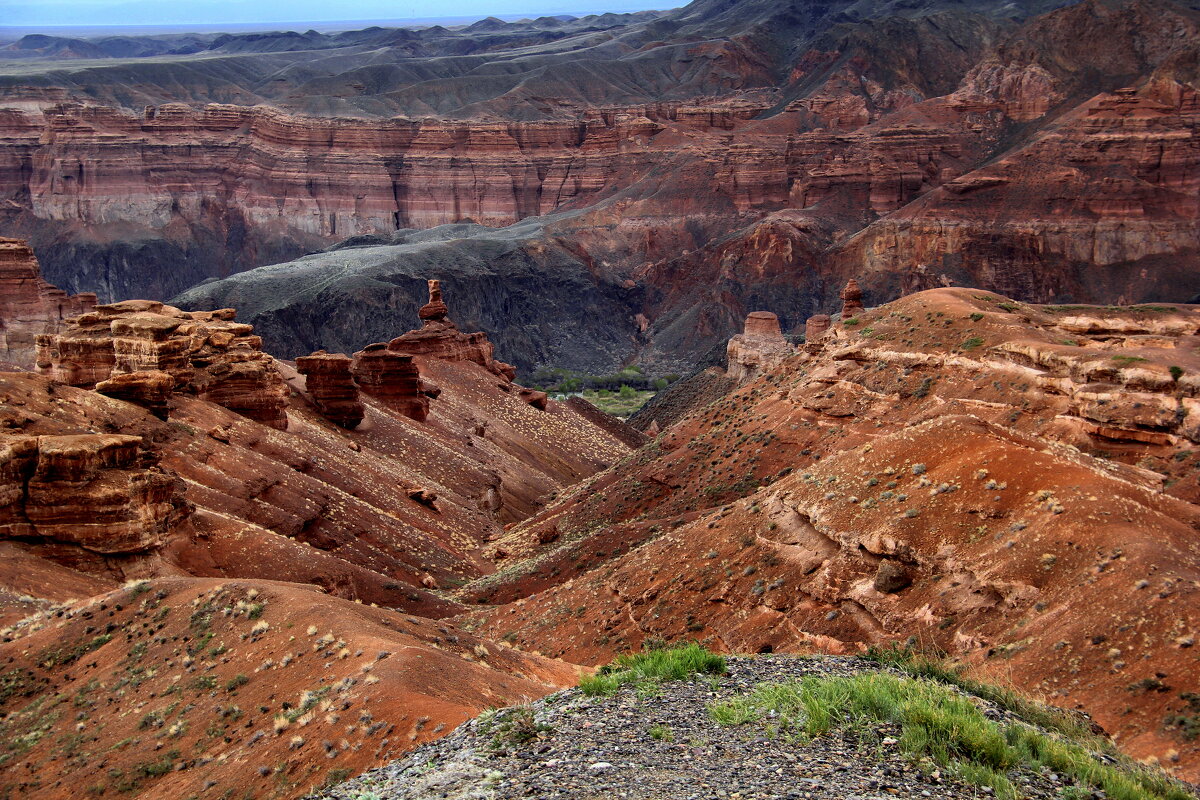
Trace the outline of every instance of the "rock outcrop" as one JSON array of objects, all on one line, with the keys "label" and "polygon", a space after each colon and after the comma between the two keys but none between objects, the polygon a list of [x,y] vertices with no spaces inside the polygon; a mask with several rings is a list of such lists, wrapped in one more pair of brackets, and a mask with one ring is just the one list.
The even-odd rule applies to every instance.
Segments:
[{"label": "rock outcrop", "polygon": [[145,407],[160,419],[166,419],[169,414],[169,401],[176,383],[175,377],[169,373],[158,370],[145,370],[133,372],[116,374],[96,384],[95,390],[101,394]]},{"label": "rock outcrop", "polygon": [[731,337],[727,347],[727,375],[738,383],[743,383],[776,366],[793,353],[794,349],[782,334],[778,318],[773,312],[757,311],[748,315],[742,334]]},{"label": "rock outcrop", "polygon": [[354,354],[353,363],[353,377],[363,392],[374,397],[387,406],[420,423],[428,417],[430,399],[422,390],[419,371],[410,354],[397,352],[386,343],[375,343]]},{"label": "rock outcrop", "polygon": [[829,330],[832,324],[832,320],[829,315],[819,314],[808,318],[805,323],[805,339],[806,343],[816,343]]},{"label": "rock outcrop", "polygon": [[365,410],[359,399],[359,389],[352,372],[353,360],[344,354],[329,354],[322,350],[296,360],[297,370],[306,377],[306,389],[324,416],[342,428],[355,429],[364,419]]},{"label": "rock outcrop", "polygon": [[862,301],[863,293],[856,280],[852,278],[843,289],[840,296],[842,301],[841,320],[843,323],[853,318],[863,311],[864,307]]},{"label": "rock outcrop", "polygon": [[[562,656],[597,662],[641,637],[686,638],[700,630],[733,651],[858,651],[862,646],[924,638],[985,675],[1001,675],[1065,708],[1086,710],[1132,754],[1158,757],[1188,777],[1200,770],[1200,746],[1162,721],[1177,718],[1196,684],[1188,648],[1198,633],[1189,611],[1196,603],[1200,561],[1193,545],[1200,526],[1200,486],[1194,460],[1199,447],[1200,356],[1192,345],[1200,330],[1200,307],[1175,303],[1123,307],[1027,304],[974,288],[926,290],[858,313],[858,324],[836,326],[754,381],[688,409],[629,468],[612,471],[566,494],[495,542],[507,554],[504,578],[476,585],[466,599],[506,603],[479,615],[491,631],[516,632],[517,645],[557,641]],[[588,611],[547,628],[545,620],[583,606]],[[1145,678],[1173,687],[1165,692],[1136,689]],[[554,544],[541,543],[552,526],[559,534]]]},{"label": "rock outcrop", "polygon": [[70,318],[90,310],[96,303],[96,295],[89,293],[71,296],[44,281],[37,261],[28,245],[21,240],[0,238],[0,365],[7,364],[28,369],[33,368],[36,352],[36,339],[38,335],[54,333]]},{"label": "rock outcrop", "polygon": [[511,382],[515,375],[515,368],[494,358],[494,347],[484,332],[462,333],[449,318],[448,309],[441,295],[440,280],[428,280],[429,302],[417,312],[423,323],[422,327],[395,338],[386,345],[389,350],[414,356],[430,357],[448,361],[470,361],[478,364],[499,377]]},{"label": "rock outcrop", "polygon": [[175,391],[192,394],[275,428],[286,429],[287,389],[271,357],[261,351],[261,339],[253,334],[252,326],[235,322],[232,308],[209,312],[185,312],[155,301],[129,301],[100,306],[71,320],[58,334],[38,336],[37,371],[59,382],[83,388],[99,388],[103,393],[140,399],[161,413],[166,388],[157,373],[165,373],[172,378]]},{"label": "rock outcrop", "polygon": [[155,466],[156,458],[138,436],[84,434],[80,435],[0,436],[0,538],[74,545],[99,554],[140,553],[162,545],[169,530],[183,515],[177,479]]}]

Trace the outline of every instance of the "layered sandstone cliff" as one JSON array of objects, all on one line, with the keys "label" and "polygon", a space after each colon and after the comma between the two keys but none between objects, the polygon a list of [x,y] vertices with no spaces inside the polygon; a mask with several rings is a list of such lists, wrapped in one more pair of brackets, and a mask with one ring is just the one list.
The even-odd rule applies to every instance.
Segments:
[{"label": "layered sandstone cliff", "polygon": [[33,368],[36,350],[35,340],[38,335],[52,333],[58,330],[66,320],[90,310],[96,304],[96,295],[88,293],[71,296],[42,280],[39,265],[31,249],[21,240],[0,238],[0,362],[24,368]]},{"label": "layered sandstone cliff", "polygon": [[[681,13],[683,43],[650,28],[627,31],[630,50],[601,57],[584,87],[632,69],[655,99],[571,92],[547,84],[537,97],[526,84],[477,106],[444,89],[446,61],[408,53],[435,96],[377,97],[378,77],[321,82],[272,98],[291,112],[246,99],[270,80],[230,90],[220,105],[128,101],[169,91],[63,88],[51,102],[46,87],[8,87],[8,107],[0,113],[0,189],[6,230],[30,234],[59,285],[100,290],[104,296],[168,296],[200,281],[346,241],[316,273],[276,291],[267,287],[283,270],[208,284],[188,295],[189,307],[238,306],[282,358],[333,348],[349,353],[387,337],[420,299],[419,278],[435,273],[455,287],[473,327],[485,329],[523,371],[560,365],[597,373],[634,359],[676,373],[737,330],[748,311],[771,307],[789,331],[814,314],[837,311],[839,287],[854,276],[870,303],[935,286],[976,284],[1025,300],[1053,302],[1183,301],[1197,294],[1195,125],[1194,14],[1167,0],[1137,0],[1118,13],[1103,0],[1087,0],[1039,17],[1012,5],[999,20],[994,7],[927,7],[897,16],[894,6],[855,7],[856,22],[837,21],[840,2],[791,13],[761,2],[739,20],[706,3]],[[374,102],[414,102],[411,118],[338,119],[331,108]],[[525,310],[514,287],[535,282],[546,286],[548,302]],[[548,333],[532,338],[506,320],[528,312]],[[690,75],[726,76],[718,93],[709,80],[660,82],[676,68]],[[312,91],[332,104],[308,116],[294,109]],[[587,309],[586,338],[604,342],[598,349],[579,343],[578,307]],[[454,225],[436,249],[421,227]],[[470,222],[511,227],[486,237],[464,225]],[[674,91],[703,84],[705,94],[681,99]]]},{"label": "layered sandstone cliff", "polygon": [[0,538],[74,545],[101,554],[139,553],[160,547],[175,524],[184,517],[183,504],[175,477],[157,468],[157,458],[139,436],[90,434],[29,436],[17,434],[0,437]]},{"label": "layered sandstone cliff", "polygon": [[261,339],[253,334],[252,326],[235,322],[232,308],[214,312],[184,312],[155,301],[129,301],[100,306],[72,320],[59,334],[38,336],[37,371],[67,385],[90,388],[143,402],[161,412],[167,387],[160,374],[169,375],[176,391],[192,394],[275,428],[287,428],[287,390],[272,358],[261,351]]}]

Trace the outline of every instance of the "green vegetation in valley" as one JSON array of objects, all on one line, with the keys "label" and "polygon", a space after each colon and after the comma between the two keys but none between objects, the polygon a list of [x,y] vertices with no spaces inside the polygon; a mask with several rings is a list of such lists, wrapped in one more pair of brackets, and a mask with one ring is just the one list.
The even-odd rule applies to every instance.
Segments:
[{"label": "green vegetation in valley", "polygon": [[627,418],[640,409],[656,393],[652,391],[643,391],[635,390],[626,385],[621,387],[620,391],[612,392],[607,390],[589,391],[582,392],[582,397],[597,408],[609,414],[622,418]]},{"label": "green vegetation in valley", "polygon": [[604,375],[589,374],[561,368],[542,368],[534,372],[528,379],[528,385],[548,392],[563,394],[604,390],[616,392],[627,386],[632,390],[651,392],[660,391],[681,377],[677,374],[670,374],[655,376],[647,373],[640,365],[630,365],[616,372]]}]

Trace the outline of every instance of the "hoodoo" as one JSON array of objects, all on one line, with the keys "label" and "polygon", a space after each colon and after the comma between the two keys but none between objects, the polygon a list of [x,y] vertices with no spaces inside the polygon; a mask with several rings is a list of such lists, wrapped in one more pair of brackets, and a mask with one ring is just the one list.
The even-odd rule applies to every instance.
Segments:
[{"label": "hoodoo", "polygon": [[428,280],[429,301],[419,309],[418,315],[423,322],[422,327],[391,340],[386,346],[389,350],[414,356],[427,356],[449,361],[473,361],[498,376],[510,381],[515,377],[515,368],[494,358],[494,347],[484,332],[462,333],[449,317],[448,307],[443,300],[439,280]]},{"label": "hoodoo", "polygon": [[832,324],[831,317],[825,314],[818,314],[807,319],[805,325],[805,339],[806,343],[813,343],[820,339],[828,331]]},{"label": "hoodoo", "polygon": [[861,289],[855,279],[851,278],[847,283],[840,295],[843,302],[841,314],[841,320],[844,322],[862,312],[864,308],[862,300],[863,294]]},{"label": "hoodoo", "polygon": [[777,365],[793,352],[793,348],[782,334],[778,318],[774,313],[765,311],[750,312],[745,322],[744,332],[731,338],[727,346],[728,376],[740,383],[751,380],[762,372]]}]

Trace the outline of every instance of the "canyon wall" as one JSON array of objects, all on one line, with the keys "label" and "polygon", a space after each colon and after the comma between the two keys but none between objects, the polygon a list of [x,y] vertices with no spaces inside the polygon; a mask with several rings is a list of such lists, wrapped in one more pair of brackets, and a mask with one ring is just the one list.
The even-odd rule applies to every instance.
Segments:
[{"label": "canyon wall", "polygon": [[[323,349],[350,353],[391,337],[423,299],[422,280],[437,277],[455,290],[463,323],[488,332],[501,357],[525,373],[550,365],[598,373],[635,360],[662,372],[681,372],[739,328],[749,311],[771,309],[789,334],[815,314],[836,312],[840,287],[857,278],[870,303],[954,283],[992,288],[1023,300],[1049,302],[1185,301],[1200,293],[1196,46],[1200,33],[1194,11],[1166,0],[1136,0],[1117,9],[1100,0],[1087,0],[1040,16],[995,19],[992,7],[927,8],[911,16],[870,8],[853,24],[836,17],[838,4],[811,8],[764,2],[743,6],[740,20],[705,1],[643,27],[624,28],[601,54],[590,34],[500,63],[473,55],[474,82],[444,60],[415,61],[426,71],[401,93],[415,103],[349,117],[323,116],[299,101],[299,88],[259,105],[117,101],[94,86],[30,87],[0,81],[0,228],[31,239],[51,280],[72,291],[95,290],[106,300],[127,296],[172,297],[190,309],[237,306],[275,353],[288,358]],[[594,74],[576,85],[529,84],[500,93],[513,71],[554,62],[565,77],[578,68],[586,60]],[[378,94],[383,84],[355,72],[360,81],[304,83],[305,91]],[[436,85],[446,99],[445,112],[411,94]],[[297,51],[287,57],[314,70],[330,68],[322,57]],[[520,315],[542,330],[534,337],[505,321]],[[536,285],[547,302],[525,308],[521,296]],[[627,73],[639,76],[639,91],[613,91]]]},{"label": "canyon wall", "polygon": [[95,294],[70,295],[42,279],[39,264],[27,244],[21,240],[0,238],[0,363],[28,369],[34,365],[36,350],[36,339],[39,335],[54,333],[65,321],[94,307],[96,300]]}]

